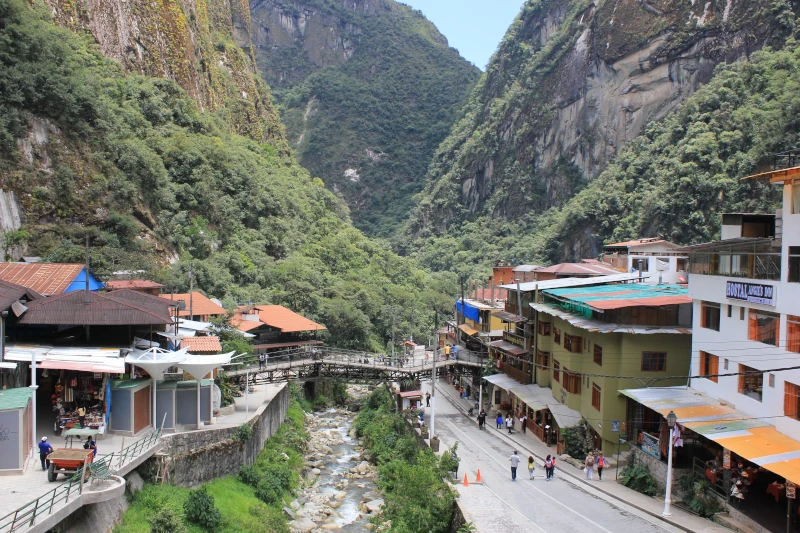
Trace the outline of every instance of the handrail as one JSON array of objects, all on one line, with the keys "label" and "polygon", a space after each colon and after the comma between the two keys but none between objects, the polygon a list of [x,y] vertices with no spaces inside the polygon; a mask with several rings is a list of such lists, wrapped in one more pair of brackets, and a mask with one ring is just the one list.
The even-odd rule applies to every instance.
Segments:
[{"label": "handrail", "polygon": [[[0,518],[0,533],[11,533],[23,530],[36,524],[36,519],[43,515],[51,515],[56,505],[62,502],[68,502],[71,494],[81,490],[82,483],[78,479],[82,477],[79,473],[71,476],[69,480],[50,491]],[[155,444],[160,437],[161,429],[156,429],[143,438],[138,440],[119,452],[104,455],[99,461],[92,463],[97,465],[106,462],[109,471],[115,472],[128,463],[128,457],[132,460],[139,456],[140,452],[149,448]],[[119,459],[116,470],[112,469],[113,459],[116,455]]]}]

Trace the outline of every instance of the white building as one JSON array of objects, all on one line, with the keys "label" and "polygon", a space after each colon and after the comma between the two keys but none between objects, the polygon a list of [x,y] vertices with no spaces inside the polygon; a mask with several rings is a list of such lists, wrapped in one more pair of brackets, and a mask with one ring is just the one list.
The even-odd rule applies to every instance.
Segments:
[{"label": "white building", "polygon": [[745,214],[723,215],[724,226],[723,237],[734,237],[721,241],[682,248],[689,254],[689,293],[693,300],[692,376],[745,372],[762,372],[743,376],[696,378],[691,380],[691,387],[723,402],[736,410],[774,426],[781,433],[800,441],[800,370],[777,371],[782,368],[800,366],[800,167],[758,175],[753,178],[769,178],[774,184],[783,184],[783,208],[776,217]]},{"label": "white building", "polygon": [[666,240],[655,238],[643,238],[635,240],[609,244],[604,246],[601,260],[627,272],[636,272],[648,274],[647,283],[686,283],[687,257],[685,253],[678,251],[679,246]]}]

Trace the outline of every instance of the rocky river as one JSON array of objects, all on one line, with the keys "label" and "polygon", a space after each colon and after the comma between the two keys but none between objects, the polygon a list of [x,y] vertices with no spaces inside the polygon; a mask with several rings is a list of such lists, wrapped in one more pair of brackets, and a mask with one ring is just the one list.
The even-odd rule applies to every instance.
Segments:
[{"label": "rocky river", "polygon": [[[380,513],[383,503],[382,496],[375,490],[376,467],[369,462],[370,454],[364,449],[351,428],[356,413],[343,409],[329,409],[325,411],[306,414],[306,425],[310,438],[301,487],[296,490],[296,498],[285,511],[291,520],[289,524],[293,531],[305,533],[323,533],[333,531],[348,533],[359,533],[371,531],[376,527],[369,521],[371,517]],[[378,525],[377,530],[384,529]]]}]

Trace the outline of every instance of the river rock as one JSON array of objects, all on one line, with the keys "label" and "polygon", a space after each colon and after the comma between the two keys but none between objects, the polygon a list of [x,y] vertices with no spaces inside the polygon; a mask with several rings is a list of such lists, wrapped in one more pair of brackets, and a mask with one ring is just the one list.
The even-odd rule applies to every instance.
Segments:
[{"label": "river rock", "polygon": [[296,516],[292,509],[291,509],[287,507],[283,507],[282,510],[287,516],[290,520],[295,520]]},{"label": "river rock", "polygon": [[374,500],[382,498],[381,497],[381,495],[376,492],[372,491],[367,491],[369,492],[364,493],[362,497],[362,500],[366,502]]},{"label": "river rock", "polygon": [[334,497],[337,500],[343,500],[345,497],[346,499],[347,494],[345,491],[341,491],[337,493],[336,493]]},{"label": "river rock", "polygon": [[381,509],[384,504],[384,499],[377,499],[367,502],[364,504],[366,508],[370,513],[375,514],[380,513]]},{"label": "river rock", "polygon": [[297,500],[293,500],[290,504],[291,509],[295,511],[299,509],[301,506],[300,502],[296,499]]},{"label": "river rock", "polygon": [[313,468],[311,471],[312,474],[316,476],[318,476],[321,474],[321,470],[318,468]]},{"label": "river rock", "polygon": [[292,530],[301,532],[302,533],[306,533],[311,531],[316,528],[317,528],[317,524],[307,518],[302,518],[290,521],[289,525]]}]

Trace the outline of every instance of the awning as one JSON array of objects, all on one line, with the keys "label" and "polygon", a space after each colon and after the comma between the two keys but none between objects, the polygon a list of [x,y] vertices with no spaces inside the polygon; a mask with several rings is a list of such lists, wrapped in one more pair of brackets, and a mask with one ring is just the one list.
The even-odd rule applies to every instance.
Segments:
[{"label": "awning", "polygon": [[552,395],[551,389],[542,387],[537,384],[528,384],[530,385],[519,386],[509,389],[509,393],[514,395],[518,398],[530,408],[537,411],[542,410],[547,408],[547,403],[555,401]]},{"label": "awning", "polygon": [[419,390],[415,391],[409,391],[401,392],[397,393],[399,397],[404,398],[410,398],[419,397],[423,396],[423,391]]},{"label": "awning", "polygon": [[498,373],[490,376],[484,376],[482,379],[492,384],[505,390],[508,390],[514,387],[518,387],[522,384],[507,375],[502,373]]},{"label": "awning", "polygon": [[792,482],[800,484],[800,441],[795,440],[777,431],[775,427],[732,408],[691,388],[679,387],[661,387],[649,389],[631,389],[618,391],[624,395],[631,398],[666,417],[670,411],[674,411],[680,424],[734,452],[738,455]]},{"label": "awning", "polygon": [[513,323],[518,323],[526,321],[526,318],[521,316],[504,311],[496,311],[491,313],[491,315],[497,317],[506,322]]},{"label": "awning", "polygon": [[500,340],[501,341],[495,341],[490,343],[490,346],[501,350],[512,355],[517,356],[523,355],[527,353],[527,350],[509,342]]},{"label": "awning", "polygon": [[72,370],[89,372],[124,373],[125,369],[124,359],[120,357],[120,348],[82,347],[55,347],[44,345],[24,344],[8,345],[6,349],[5,359],[11,361],[30,362],[32,354],[35,354],[38,368],[60,370]]},{"label": "awning", "polygon": [[120,358],[115,360],[111,360],[99,362],[85,362],[65,360],[53,359],[48,358],[37,364],[37,368],[56,370],[67,370],[89,372],[121,374],[125,372],[125,366],[124,359]]},{"label": "awning", "polygon": [[578,425],[583,418],[580,412],[570,408],[565,405],[558,402],[553,403],[548,403],[547,406],[554,418],[559,428],[563,429],[572,427]]},{"label": "awning", "polygon": [[493,330],[489,332],[483,332],[479,333],[479,337],[500,338],[503,336],[504,331],[502,330]]},{"label": "awning", "polygon": [[479,332],[479,331],[471,327],[466,324],[461,324],[460,326],[459,324],[459,329],[464,332],[471,336],[476,336]]},{"label": "awning", "polygon": [[536,303],[531,303],[530,307],[539,312],[552,316],[564,319],[572,325],[578,328],[592,332],[607,333],[657,334],[692,334],[691,327],[674,327],[644,326],[622,325],[590,318],[572,313],[558,307],[552,305]]}]

